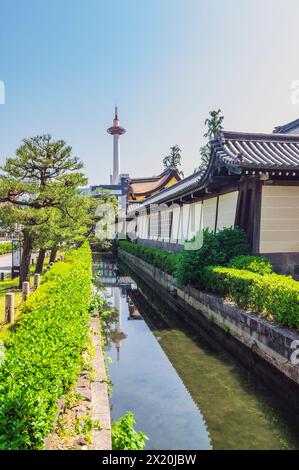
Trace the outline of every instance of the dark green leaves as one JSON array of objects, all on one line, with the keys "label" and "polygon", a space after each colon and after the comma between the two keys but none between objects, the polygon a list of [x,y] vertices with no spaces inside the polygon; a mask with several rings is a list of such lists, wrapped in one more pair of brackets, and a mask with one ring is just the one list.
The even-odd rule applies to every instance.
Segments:
[{"label": "dark green leaves", "polygon": [[185,285],[189,283],[196,284],[200,283],[203,267],[211,265],[226,265],[233,257],[243,255],[247,253],[246,234],[237,227],[233,228],[225,228],[215,233],[204,229],[203,238],[203,246],[198,250],[186,250],[182,249],[180,253],[175,276],[178,281],[179,285]]}]

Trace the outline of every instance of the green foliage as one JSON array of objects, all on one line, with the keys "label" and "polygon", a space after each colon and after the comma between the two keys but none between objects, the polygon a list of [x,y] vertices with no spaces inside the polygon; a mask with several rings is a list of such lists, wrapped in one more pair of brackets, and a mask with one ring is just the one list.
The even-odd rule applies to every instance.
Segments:
[{"label": "green foliage", "polygon": [[263,275],[264,274],[271,274],[273,269],[271,264],[268,260],[261,256],[239,256],[232,259],[227,265],[232,268],[246,270]]},{"label": "green foliage", "polygon": [[216,111],[210,111],[209,116],[205,121],[205,125],[208,127],[207,132],[203,135],[210,140],[205,145],[200,148],[200,153],[201,159],[199,167],[194,169],[196,171],[200,170],[205,170],[209,163],[211,156],[211,146],[210,141],[216,139],[217,135],[223,129],[222,123],[225,117],[221,113],[220,108]]},{"label": "green foliage", "polygon": [[180,253],[175,254],[162,249],[148,247],[125,240],[118,240],[118,247],[138,257],[171,275],[175,276],[179,285],[185,285],[189,283],[196,284],[200,282],[202,270],[205,266],[214,265],[225,265],[229,262],[231,258],[247,253],[246,234],[237,227],[233,228],[225,228],[217,233],[211,232],[206,229],[203,234],[203,246],[198,250],[187,250],[183,248]]},{"label": "green foliage", "polygon": [[234,300],[239,307],[262,313],[273,318],[281,325],[292,327],[299,327],[299,284],[289,276],[279,275],[274,273],[262,275],[248,271],[225,267],[215,267],[209,266],[204,269],[202,280],[203,285],[205,289],[217,294],[228,297]]},{"label": "green foliage", "polygon": [[101,311],[105,303],[105,301],[103,297],[99,295],[95,295],[92,299],[89,307],[89,311],[92,313],[95,311]]},{"label": "green foliage", "polygon": [[247,251],[246,236],[237,226],[236,228],[226,228],[216,233],[205,230],[203,245],[199,250],[183,250],[178,254],[172,254],[160,249],[146,247],[126,241],[119,241],[119,247],[143,259],[149,263],[175,276],[180,286],[190,283],[199,285],[204,289],[220,295],[229,297],[241,308],[259,312],[274,319],[281,325],[292,327],[299,327],[299,284],[289,276],[279,275],[272,272],[272,266],[264,257],[244,256]]},{"label": "green foliage", "polygon": [[23,246],[20,270],[20,287],[22,282],[29,279],[30,256],[34,248],[52,248],[62,241],[77,241],[77,236],[82,240],[82,235],[89,227],[91,217],[89,211],[92,197],[86,196],[77,197],[80,193],[78,188],[85,185],[87,181],[81,170],[83,165],[78,158],[72,156],[72,149],[62,140],[53,140],[50,135],[42,135],[23,140],[22,144],[16,151],[16,157],[8,158],[3,166],[0,176],[0,202],[5,204],[1,205],[0,218],[0,226],[6,230],[12,230],[17,226],[22,227],[20,234],[23,242]]},{"label": "green foliage", "polygon": [[82,352],[86,347],[88,336],[89,307],[91,291],[91,258],[89,246],[85,244],[78,250],[69,252],[65,257],[65,262],[58,263],[44,276],[44,280],[39,289],[32,294],[22,307],[22,317],[14,334],[9,335],[6,345],[7,349],[4,363],[0,370],[0,449],[43,449],[43,439],[51,432],[57,410],[57,402],[74,384],[82,366]]},{"label": "green foliage", "polygon": [[204,135],[204,137],[208,138],[211,140],[216,138],[218,133],[223,128],[222,123],[224,119],[224,117],[221,113],[221,108],[216,111],[214,110],[209,112],[209,117],[205,119],[205,124],[208,128],[207,132]]},{"label": "green foliage", "polygon": [[[178,169],[181,165],[181,150],[178,145],[173,145],[175,146],[170,147],[170,155],[166,156],[163,160],[163,164],[165,169],[170,168],[174,168]],[[183,171],[179,171],[179,172],[183,178],[184,176]]]},{"label": "green foliage", "polygon": [[102,429],[102,427],[99,421],[100,420],[93,420],[92,418],[88,417],[84,417],[77,420],[75,428],[76,432],[79,436],[81,434],[86,434],[90,433],[93,429],[100,430]]},{"label": "green foliage", "polygon": [[144,450],[145,441],[149,438],[142,432],[138,432],[133,428],[136,423],[132,412],[128,412],[123,416],[116,422],[112,426],[112,450]]},{"label": "green foliage", "polygon": [[0,255],[10,253],[12,252],[12,243],[10,242],[6,242],[4,243],[0,243]]},{"label": "green foliage", "polygon": [[215,233],[205,229],[203,235],[203,246],[198,250],[188,250],[182,249],[179,255],[175,275],[179,285],[185,285],[189,283],[194,284],[198,284],[201,279],[202,271],[205,266],[216,265],[225,265],[234,257],[246,254],[248,250],[246,240],[246,234],[238,227],[233,228],[225,228],[222,230]]},{"label": "green foliage", "polygon": [[138,257],[171,275],[175,273],[178,258],[178,254],[172,253],[162,249],[148,247],[127,241],[128,240],[118,240],[118,247]]}]

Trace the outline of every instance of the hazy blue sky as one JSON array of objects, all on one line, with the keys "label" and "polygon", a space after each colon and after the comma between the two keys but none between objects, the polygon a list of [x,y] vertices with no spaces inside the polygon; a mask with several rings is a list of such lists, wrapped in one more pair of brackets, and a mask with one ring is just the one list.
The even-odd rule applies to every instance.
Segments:
[{"label": "hazy blue sky", "polygon": [[112,138],[105,131],[112,121],[115,97],[118,101],[121,122],[127,129],[127,134],[121,138],[121,169],[133,176],[158,174],[162,170],[161,160],[168,152],[170,146],[177,143],[182,149],[185,174],[189,174],[198,163],[198,151],[203,142],[204,120],[210,109],[221,107],[225,118],[225,129],[271,132],[274,126],[299,117],[299,105],[292,105],[290,99],[290,83],[299,78],[299,0],[18,0],[0,0],[0,79],[6,84],[6,104],[0,106],[0,163],[14,152],[23,137],[49,132],[56,138],[63,138],[73,146],[74,153],[84,161],[87,175],[92,183],[107,182],[112,165]]}]

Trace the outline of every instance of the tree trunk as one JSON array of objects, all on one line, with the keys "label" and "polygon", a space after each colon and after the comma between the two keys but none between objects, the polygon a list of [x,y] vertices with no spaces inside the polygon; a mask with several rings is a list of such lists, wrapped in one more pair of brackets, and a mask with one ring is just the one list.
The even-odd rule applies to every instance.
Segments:
[{"label": "tree trunk", "polygon": [[50,259],[50,263],[54,263],[56,259],[57,251],[58,251],[57,247],[55,247],[51,249]]},{"label": "tree trunk", "polygon": [[25,281],[30,281],[30,264],[33,247],[33,237],[29,234],[26,232],[24,232],[23,249],[21,261],[20,272],[19,284],[19,288],[22,288],[22,283]]},{"label": "tree trunk", "polygon": [[37,274],[41,274],[43,270],[43,266],[46,252],[46,249],[43,248],[39,250],[38,256],[36,264],[35,273]]}]

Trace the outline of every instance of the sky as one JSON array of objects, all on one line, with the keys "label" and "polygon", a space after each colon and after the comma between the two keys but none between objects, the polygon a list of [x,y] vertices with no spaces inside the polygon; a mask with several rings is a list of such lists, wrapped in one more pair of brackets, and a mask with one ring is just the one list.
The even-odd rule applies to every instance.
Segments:
[{"label": "sky", "polygon": [[85,170],[91,184],[108,183],[112,167],[112,137],[105,131],[112,123],[115,100],[118,104],[121,123],[128,131],[121,139],[121,170],[133,177],[157,175],[162,171],[162,160],[169,152],[170,146],[178,144],[182,150],[182,165],[185,175],[191,174],[199,162],[199,147],[204,144],[205,120],[210,110],[221,108],[224,118],[224,128],[228,130],[272,132],[274,126],[299,118],[299,104],[291,102],[291,83],[299,79],[299,0],[18,0],[0,0],[0,80],[5,84],[5,104],[0,105],[0,164],[13,155],[23,138],[46,133],[65,140],[73,147],[73,153],[84,162]]}]

